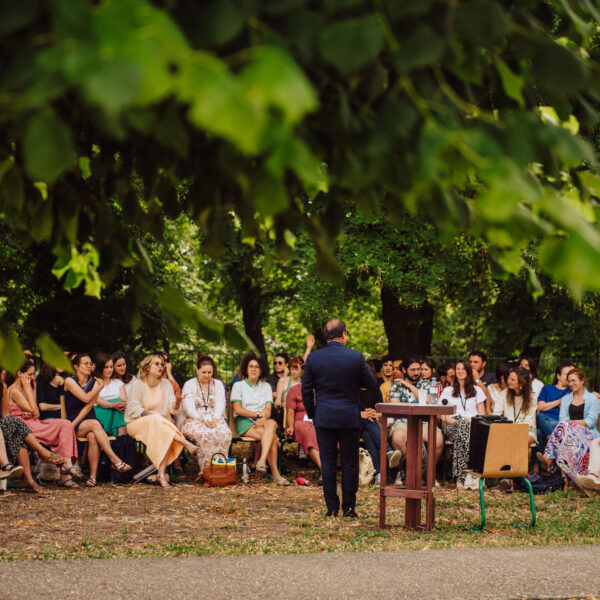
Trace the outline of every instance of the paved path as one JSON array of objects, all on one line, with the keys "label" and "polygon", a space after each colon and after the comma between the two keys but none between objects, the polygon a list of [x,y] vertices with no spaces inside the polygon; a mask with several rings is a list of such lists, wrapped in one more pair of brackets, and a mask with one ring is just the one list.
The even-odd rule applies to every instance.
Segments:
[{"label": "paved path", "polygon": [[363,598],[367,599],[430,598],[500,599],[511,598],[588,598],[600,594],[600,546],[530,547],[408,551],[379,553],[333,553],[302,555],[268,555],[256,556],[163,558],[0,563],[0,597],[4,600],[76,598],[118,600],[156,599],[187,600],[194,598],[225,599],[316,599]]}]

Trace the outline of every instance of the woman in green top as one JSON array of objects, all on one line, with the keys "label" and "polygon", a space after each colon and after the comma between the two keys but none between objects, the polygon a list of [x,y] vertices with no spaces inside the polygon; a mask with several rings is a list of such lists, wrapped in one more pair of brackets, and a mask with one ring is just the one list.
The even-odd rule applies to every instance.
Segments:
[{"label": "woman in green top", "polygon": [[125,384],[119,379],[113,378],[114,371],[113,360],[108,354],[100,352],[95,356],[94,361],[96,366],[93,376],[102,379],[104,386],[97,398],[95,409],[96,416],[101,423],[105,431],[112,436],[126,435],[126,426],[124,416],[127,403],[127,398],[125,390]]}]

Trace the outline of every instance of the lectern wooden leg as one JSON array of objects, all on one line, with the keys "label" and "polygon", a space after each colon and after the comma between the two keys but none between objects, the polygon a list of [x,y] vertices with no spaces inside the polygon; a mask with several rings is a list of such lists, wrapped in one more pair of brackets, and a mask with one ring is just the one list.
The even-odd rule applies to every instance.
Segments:
[{"label": "lectern wooden leg", "polygon": [[388,434],[387,419],[384,415],[381,420],[381,434],[380,465],[380,505],[379,524],[380,528],[386,528],[386,501],[385,490],[387,483],[387,438]]},{"label": "lectern wooden leg", "polygon": [[433,415],[429,417],[428,428],[427,459],[427,491],[428,493],[426,503],[426,527],[428,531],[433,528],[435,521],[434,491],[435,485],[436,457],[437,416]]},{"label": "lectern wooden leg", "polygon": [[[419,490],[422,488],[421,483],[422,459],[422,429],[421,420],[417,417],[407,416],[407,446],[406,469],[406,490]],[[405,519],[405,527],[409,529],[414,529],[420,527],[421,500],[413,498],[406,498]]]}]

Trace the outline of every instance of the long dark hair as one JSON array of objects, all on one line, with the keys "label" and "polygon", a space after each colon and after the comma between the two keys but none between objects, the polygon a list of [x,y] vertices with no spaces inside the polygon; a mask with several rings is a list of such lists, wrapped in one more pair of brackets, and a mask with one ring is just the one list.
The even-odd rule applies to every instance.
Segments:
[{"label": "long dark hair", "polygon": [[[522,412],[527,413],[532,402],[532,391],[531,384],[532,380],[530,372],[526,369],[521,367],[512,367],[509,371],[507,378],[513,372],[517,377],[523,399]],[[514,400],[516,396],[515,391],[508,387],[507,392],[507,402],[510,406],[514,406]]]},{"label": "long dark hair", "polygon": [[[473,372],[469,362],[461,359],[455,363],[455,370],[459,364],[463,365],[467,374],[464,385],[465,398],[471,398],[476,396],[475,384],[473,376]],[[453,382],[453,397],[460,397],[460,385],[458,377],[456,375]]]},{"label": "long dark hair", "polygon": [[94,358],[95,369],[93,373],[93,377],[103,378],[103,371],[106,365],[109,361],[113,360],[109,354],[102,352],[98,352]]},{"label": "long dark hair", "polygon": [[[127,371],[121,377],[115,370],[114,377],[119,379],[125,384],[127,384],[133,379],[133,375]],[[126,358],[123,353],[119,352],[112,353],[113,366],[119,360],[123,358],[128,366],[128,363]]]},{"label": "long dark hair", "polygon": [[37,383],[50,383],[54,378],[57,372],[55,368],[51,366],[47,363],[43,363],[40,368],[40,370],[37,379]]}]

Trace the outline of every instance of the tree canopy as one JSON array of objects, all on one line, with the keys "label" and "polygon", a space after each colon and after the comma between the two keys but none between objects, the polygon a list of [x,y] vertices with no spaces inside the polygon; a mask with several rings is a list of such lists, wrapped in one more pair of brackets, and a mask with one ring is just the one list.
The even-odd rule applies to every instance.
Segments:
[{"label": "tree canopy", "polygon": [[[224,338],[241,348],[249,342],[233,325],[212,320],[176,286],[157,288],[150,248],[166,244],[165,222],[184,214],[200,227],[205,252],[219,259],[235,244],[243,261],[243,246],[270,246],[279,258],[289,258],[301,234],[313,241],[316,274],[339,282],[344,268],[334,256],[348,203],[391,224],[417,212],[430,222],[444,244],[465,230],[486,247],[495,266],[515,274],[525,267],[534,288],[542,289],[537,273],[522,257],[531,242],[536,242],[539,268],[580,298],[585,290],[600,290],[600,236],[597,225],[600,184],[591,138],[598,120],[600,93],[597,4],[588,0],[566,2],[491,0],[327,0],[319,4],[306,0],[162,0],[24,0],[0,2],[0,214],[23,246],[44,244],[53,257],[52,272],[69,291],[83,286],[88,295],[99,297],[117,283],[124,288],[123,318],[139,331],[145,310],[160,310],[173,337],[189,326],[210,341]],[[13,323],[5,322],[0,360],[11,369],[23,358]],[[60,361],[59,349],[44,335],[38,341],[48,361]]]}]

